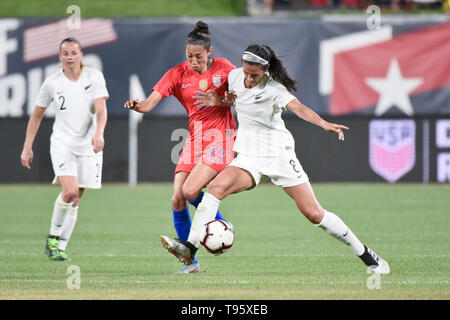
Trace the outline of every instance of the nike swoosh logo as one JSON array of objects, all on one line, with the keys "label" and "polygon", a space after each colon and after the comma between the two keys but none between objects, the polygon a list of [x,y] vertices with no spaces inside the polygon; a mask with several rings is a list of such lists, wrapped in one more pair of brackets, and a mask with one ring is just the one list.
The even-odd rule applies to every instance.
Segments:
[{"label": "nike swoosh logo", "polygon": [[346,232],[343,236],[345,237],[348,233],[348,228]]},{"label": "nike swoosh logo", "polygon": [[60,94],[64,92],[64,90],[61,91],[56,93],[59,94]]},{"label": "nike swoosh logo", "polygon": [[85,90],[89,89],[92,85],[93,84],[91,84],[87,86],[86,85]]},{"label": "nike swoosh logo", "polygon": [[255,96],[255,100],[258,100],[262,98],[262,96]]},{"label": "nike swoosh logo", "polygon": [[59,165],[59,168],[62,168],[60,167],[64,166],[65,163],[63,163]]},{"label": "nike swoosh logo", "polygon": [[182,87],[183,89],[191,85],[192,84],[185,84],[187,85],[183,84]]}]

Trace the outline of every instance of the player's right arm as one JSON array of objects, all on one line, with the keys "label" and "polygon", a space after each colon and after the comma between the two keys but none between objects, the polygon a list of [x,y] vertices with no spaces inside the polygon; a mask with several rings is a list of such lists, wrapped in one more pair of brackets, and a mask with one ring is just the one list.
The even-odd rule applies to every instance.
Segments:
[{"label": "player's right arm", "polygon": [[328,122],[323,119],[314,111],[303,104],[296,98],[295,98],[288,103],[285,108],[293,112],[300,118],[311,123],[323,128],[326,132],[333,132],[338,134],[338,139],[344,141],[344,135],[343,130],[350,130],[347,126],[342,125]]},{"label": "player's right arm", "polygon": [[212,90],[206,92],[196,91],[197,95],[192,98],[197,100],[193,103],[199,107],[206,107],[217,106],[230,107],[234,105],[234,101],[236,97],[232,92],[226,91],[223,96],[219,96],[216,91]]},{"label": "player's right arm", "polygon": [[178,82],[180,78],[180,64],[165,73],[164,75],[153,88],[153,91],[147,99],[141,102],[137,99],[131,99],[125,102],[124,107],[142,113],[147,113],[154,109],[159,102],[164,98],[171,95],[175,94]]},{"label": "player's right arm", "polygon": [[126,101],[124,105],[125,108],[134,110],[135,111],[141,113],[147,113],[149,112],[156,107],[156,105],[160,102],[162,98],[161,94],[157,91],[154,90],[147,99],[141,102],[137,99],[131,99]]},{"label": "player's right arm", "polygon": [[[233,65],[227,60],[226,60],[228,71],[227,81],[222,84],[218,90],[210,90],[206,92],[196,91],[196,96],[193,97],[193,99],[197,100],[193,103],[200,108],[207,107],[215,106],[230,107],[234,106],[236,96],[230,89],[230,85],[234,80],[235,76],[237,73],[234,65]],[[216,92],[224,92],[222,96],[221,96]],[[223,91],[219,89],[225,89]]]},{"label": "player's right arm", "polygon": [[31,168],[30,166],[33,159],[33,155],[32,146],[41,122],[45,112],[46,108],[38,106],[36,106],[29,120],[26,131],[26,136],[21,157],[21,162],[24,167],[30,170]]}]

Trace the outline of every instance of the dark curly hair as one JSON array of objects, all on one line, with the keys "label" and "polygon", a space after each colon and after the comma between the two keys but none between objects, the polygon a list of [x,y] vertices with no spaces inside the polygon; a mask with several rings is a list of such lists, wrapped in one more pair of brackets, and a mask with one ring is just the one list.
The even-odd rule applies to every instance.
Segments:
[{"label": "dark curly hair", "polygon": [[207,50],[209,50],[211,46],[211,36],[210,34],[208,25],[202,21],[198,21],[195,26],[193,30],[189,33],[185,42],[185,45],[201,45]]}]

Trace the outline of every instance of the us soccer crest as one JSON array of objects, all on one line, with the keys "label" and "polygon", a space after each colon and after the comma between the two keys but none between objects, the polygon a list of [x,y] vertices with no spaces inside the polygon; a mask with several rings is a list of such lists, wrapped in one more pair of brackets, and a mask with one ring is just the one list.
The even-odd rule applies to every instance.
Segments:
[{"label": "us soccer crest", "polygon": [[213,78],[213,84],[215,87],[219,87],[221,84],[221,76],[219,75],[214,75]]},{"label": "us soccer crest", "polygon": [[369,128],[369,160],[371,168],[378,174],[388,181],[393,183],[410,171],[414,167],[415,161],[415,122],[412,120],[371,120]]},{"label": "us soccer crest", "polygon": [[201,79],[199,82],[199,88],[204,91],[205,90],[208,88],[208,83],[207,79]]}]

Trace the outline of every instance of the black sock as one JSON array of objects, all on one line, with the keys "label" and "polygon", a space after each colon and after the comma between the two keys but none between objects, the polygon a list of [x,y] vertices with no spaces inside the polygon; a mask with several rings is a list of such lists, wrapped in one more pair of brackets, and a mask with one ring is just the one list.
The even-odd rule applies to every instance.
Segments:
[{"label": "black sock", "polygon": [[368,266],[372,266],[375,265],[375,266],[379,265],[379,264],[372,254],[370,253],[368,248],[364,245],[364,253],[360,256],[359,256],[364,263]]},{"label": "black sock", "polygon": [[198,248],[194,246],[194,245],[189,242],[186,242],[185,244],[187,248],[188,246],[189,250],[190,248],[191,258],[194,258],[195,256],[195,254],[198,249]]}]

